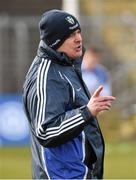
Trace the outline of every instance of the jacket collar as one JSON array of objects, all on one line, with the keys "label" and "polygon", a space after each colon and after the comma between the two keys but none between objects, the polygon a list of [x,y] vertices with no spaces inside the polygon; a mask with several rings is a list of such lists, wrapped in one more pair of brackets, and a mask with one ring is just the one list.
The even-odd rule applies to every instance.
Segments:
[{"label": "jacket collar", "polygon": [[54,50],[48,46],[41,40],[39,44],[38,53],[37,51],[38,56],[46,58],[48,58],[52,61],[59,64],[66,65],[72,65],[72,61],[74,61],[69,58],[68,57],[65,53],[61,53]]},{"label": "jacket collar", "polygon": [[[39,44],[38,51],[37,50],[37,55],[40,57],[48,58],[52,60],[50,61],[52,61],[59,64],[66,66],[72,66],[72,65],[76,66],[76,65],[81,67],[82,57],[77,59],[72,59],[68,57],[65,53],[61,53],[54,50],[48,46],[41,40]],[[83,52],[85,52],[85,49],[83,49]]]}]

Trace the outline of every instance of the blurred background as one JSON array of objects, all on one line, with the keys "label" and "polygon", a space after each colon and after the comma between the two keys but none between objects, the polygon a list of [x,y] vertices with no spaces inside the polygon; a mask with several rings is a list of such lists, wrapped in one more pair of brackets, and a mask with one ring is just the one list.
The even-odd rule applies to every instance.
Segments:
[{"label": "blurred background", "polygon": [[122,0],[118,1],[110,0],[31,0],[2,0],[0,4],[0,179],[27,179],[31,178],[31,158],[29,132],[26,118],[23,111],[21,96],[22,88],[26,73],[36,54],[39,41],[39,36],[38,23],[43,13],[47,10],[55,8],[58,9],[63,9],[75,15],[79,20],[81,24],[84,43],[86,49],[92,46],[101,50],[101,64],[109,71],[112,93],[116,98],[111,111],[99,115],[99,121],[105,138],[106,144],[105,171],[105,178],[110,179],[126,179],[136,178],[136,71],[136,0]]}]

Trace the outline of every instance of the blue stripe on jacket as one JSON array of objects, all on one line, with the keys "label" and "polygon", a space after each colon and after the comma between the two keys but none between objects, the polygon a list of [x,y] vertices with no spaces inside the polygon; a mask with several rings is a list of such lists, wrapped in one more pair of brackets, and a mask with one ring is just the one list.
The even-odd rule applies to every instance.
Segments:
[{"label": "blue stripe on jacket", "polygon": [[68,142],[64,145],[59,146],[54,148],[45,148],[44,151],[44,155],[46,159],[46,166],[50,179],[63,179],[67,177],[67,179],[74,179],[72,178],[80,179],[84,179],[84,178],[86,174],[86,167],[83,162],[84,158],[83,136],[81,133],[78,137]]}]

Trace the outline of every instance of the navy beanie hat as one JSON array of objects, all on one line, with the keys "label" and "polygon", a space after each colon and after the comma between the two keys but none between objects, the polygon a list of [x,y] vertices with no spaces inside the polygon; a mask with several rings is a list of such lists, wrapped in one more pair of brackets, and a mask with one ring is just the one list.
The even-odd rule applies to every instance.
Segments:
[{"label": "navy beanie hat", "polygon": [[40,39],[44,41],[48,46],[54,49],[56,49],[60,47],[66,39],[67,37],[68,39],[69,35],[78,29],[82,29],[80,27],[80,25],[76,18],[72,15],[64,11],[60,10],[52,10],[48,11],[43,14],[41,19],[39,23],[40,35]]}]

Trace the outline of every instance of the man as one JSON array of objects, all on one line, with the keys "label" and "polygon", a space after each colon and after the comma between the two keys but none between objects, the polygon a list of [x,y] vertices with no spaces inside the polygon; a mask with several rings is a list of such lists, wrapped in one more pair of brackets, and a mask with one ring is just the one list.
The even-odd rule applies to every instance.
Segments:
[{"label": "man", "polygon": [[100,63],[101,57],[101,52],[98,48],[92,47],[91,47],[87,49],[83,58],[82,69],[82,73],[83,79],[85,82],[91,94],[93,94],[96,89],[101,85],[103,86],[103,90],[101,94],[101,95],[105,96],[106,95],[110,95],[112,94],[110,78],[109,74],[106,68]]},{"label": "man", "polygon": [[103,110],[109,110],[111,107],[111,103],[115,98],[111,96],[101,97],[100,93],[103,87],[101,86],[97,89],[91,98],[81,76],[81,61],[83,53],[81,30],[80,26],[75,17],[61,10],[51,10],[44,13],[39,23],[40,31],[40,37],[41,41],[39,47],[37,55],[28,71],[24,85],[23,96],[25,111],[29,122],[32,142],[32,175],[34,179],[80,179],[103,178],[104,142],[96,117],[99,112]]}]

